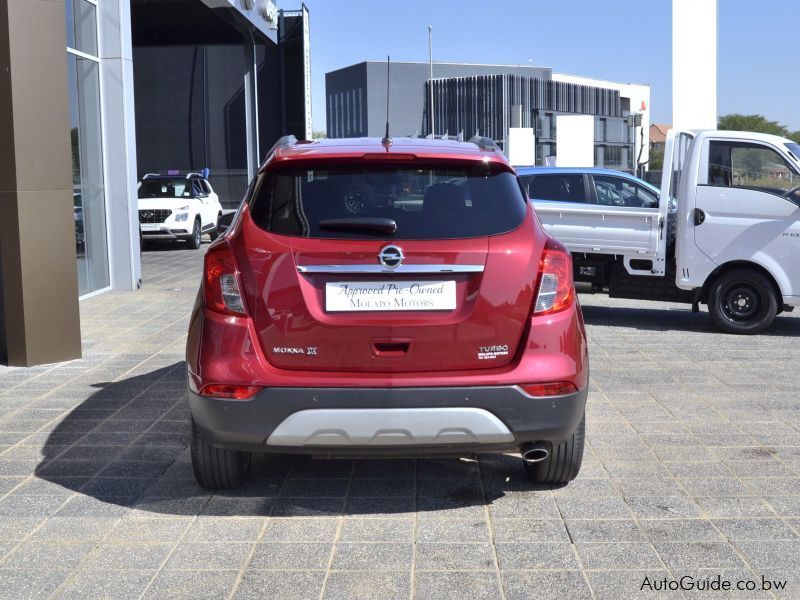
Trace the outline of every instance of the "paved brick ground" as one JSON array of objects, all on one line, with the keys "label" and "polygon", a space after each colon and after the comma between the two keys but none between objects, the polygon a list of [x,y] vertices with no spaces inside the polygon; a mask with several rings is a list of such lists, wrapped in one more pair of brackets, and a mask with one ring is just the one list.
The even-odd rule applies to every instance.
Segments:
[{"label": "paved brick ground", "polygon": [[[782,315],[768,335],[744,338],[713,333],[706,314],[693,315],[682,306],[614,301],[598,296],[582,296],[591,343],[592,385],[588,410],[588,448],[580,478],[563,489],[530,489],[517,458],[326,461],[263,458],[254,466],[252,483],[238,492],[210,495],[193,484],[187,448],[187,411],[182,400],[184,335],[199,276],[201,252],[162,248],[144,254],[145,288],[139,294],[107,294],[81,303],[85,359],[71,363],[27,369],[0,368],[0,593],[2,598],[460,598],[636,598],[644,579],[717,576],[734,580],[788,579],[784,598],[800,598],[800,408],[797,377],[799,318]],[[737,597],[773,597],[770,593],[748,592]]]}]

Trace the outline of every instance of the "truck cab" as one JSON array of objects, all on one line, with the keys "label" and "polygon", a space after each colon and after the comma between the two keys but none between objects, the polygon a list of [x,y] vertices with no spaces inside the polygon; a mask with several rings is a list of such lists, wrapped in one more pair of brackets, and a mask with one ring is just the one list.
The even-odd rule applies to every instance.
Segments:
[{"label": "truck cab", "polygon": [[[670,131],[667,139],[660,192],[625,174],[594,169],[519,169],[519,175],[545,228],[568,247],[573,255],[576,280],[592,283],[594,289],[618,297],[707,304],[715,325],[729,333],[755,333],[765,330],[779,313],[800,304],[800,262],[795,259],[800,248],[800,146],[790,140],[766,134],[726,131]],[[542,197],[543,176],[558,173],[571,194],[557,201]],[[657,194],[657,202],[648,199],[650,194]]]}]

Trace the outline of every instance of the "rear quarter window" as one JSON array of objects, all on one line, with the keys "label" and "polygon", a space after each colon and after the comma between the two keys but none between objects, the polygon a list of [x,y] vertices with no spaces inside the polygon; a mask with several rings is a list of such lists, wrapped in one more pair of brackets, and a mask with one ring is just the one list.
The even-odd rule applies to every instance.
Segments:
[{"label": "rear quarter window", "polygon": [[583,174],[555,174],[553,175],[539,175],[532,178],[528,184],[528,195],[531,200],[542,200],[581,203],[587,203],[586,191]]},{"label": "rear quarter window", "polygon": [[[397,239],[449,239],[497,235],[516,229],[525,218],[526,203],[515,175],[492,165],[463,166],[389,165],[383,163],[372,165],[316,164],[312,167],[281,165],[261,175],[250,200],[250,210],[255,223],[261,228],[272,233],[298,237],[356,239],[390,238]],[[356,224],[376,219],[393,221],[396,225],[395,233],[361,231],[354,227],[347,231],[320,227],[320,223],[342,220]]]}]

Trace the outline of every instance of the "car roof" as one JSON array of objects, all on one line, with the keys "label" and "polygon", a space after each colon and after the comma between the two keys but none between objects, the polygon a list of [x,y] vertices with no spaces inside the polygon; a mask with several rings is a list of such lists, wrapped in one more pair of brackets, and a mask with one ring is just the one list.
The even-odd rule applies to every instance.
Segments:
[{"label": "car roof", "polygon": [[787,143],[795,143],[791,140],[777,135],[763,133],[725,130],[701,130],[696,132],[699,138],[719,138],[735,140],[750,141],[760,141],[770,143],[774,145],[781,146]]},{"label": "car roof", "polygon": [[480,160],[505,165],[510,171],[511,167],[505,156],[494,146],[481,146],[477,143],[421,138],[399,137],[393,139],[391,144],[387,149],[380,138],[349,138],[302,141],[278,147],[270,156],[266,164],[294,160],[324,158],[360,158],[367,154],[373,155],[384,154],[391,160],[391,155],[404,154],[412,154],[419,158]]},{"label": "car roof", "polygon": [[142,181],[146,180],[150,181],[165,180],[183,180],[202,179],[206,179],[200,174],[194,173],[171,175],[157,174],[153,173],[149,173],[144,175],[141,179]]},{"label": "car roof", "polygon": [[647,181],[625,172],[617,170],[595,167],[516,167],[517,174],[521,176],[530,175],[563,174],[584,174],[621,177],[649,187],[658,192],[658,187]]},{"label": "car roof", "polygon": [[634,176],[626,172],[617,170],[598,167],[562,167],[540,166],[532,167],[514,167],[519,175],[567,174],[586,174],[597,175],[620,176],[635,179],[639,179]]}]

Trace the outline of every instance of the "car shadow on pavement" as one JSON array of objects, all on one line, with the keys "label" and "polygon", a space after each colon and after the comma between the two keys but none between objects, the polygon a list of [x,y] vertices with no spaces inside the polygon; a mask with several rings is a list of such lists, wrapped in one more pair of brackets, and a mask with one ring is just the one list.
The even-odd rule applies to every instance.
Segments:
[{"label": "car shadow on pavement", "polygon": [[[707,312],[692,313],[690,308],[651,309],[634,307],[617,307],[590,305],[581,305],[586,325],[597,326],[619,327],[651,331],[666,331],[708,333],[716,333],[726,335],[716,330]],[[786,313],[778,316],[770,327],[760,334],[768,336],[797,336],[800,332],[800,320],[788,315],[792,313]]]},{"label": "car shadow on pavement", "polygon": [[285,516],[399,515],[425,511],[446,511],[448,516],[482,517],[485,506],[505,496],[510,491],[526,491],[530,502],[536,502],[535,496],[548,494],[549,486],[536,486],[527,479],[520,457],[509,455],[483,455],[478,457],[449,457],[370,459],[314,459],[306,456],[254,454],[248,483],[237,489],[213,493],[198,486],[194,480],[188,448],[190,417],[183,395],[185,366],[182,362],[115,382],[95,384],[97,391],[75,408],[52,429],[42,449],[43,458],[35,470],[36,477],[78,493],[59,513],[74,516],[106,516],[149,513],[177,515]]}]

